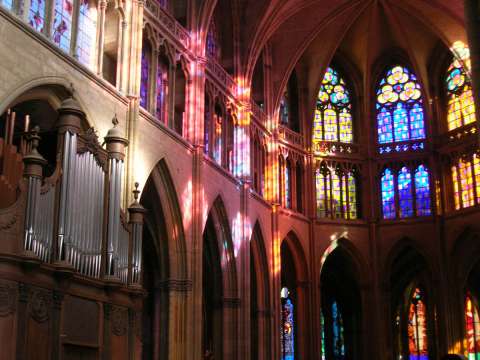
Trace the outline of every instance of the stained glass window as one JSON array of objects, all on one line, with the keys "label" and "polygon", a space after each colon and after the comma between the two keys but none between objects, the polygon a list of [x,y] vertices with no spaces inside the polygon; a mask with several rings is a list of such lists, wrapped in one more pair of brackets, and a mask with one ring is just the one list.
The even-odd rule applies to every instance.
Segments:
[{"label": "stained glass window", "polygon": [[158,0],[159,5],[163,8],[166,9],[168,4],[168,1],[166,0]]},{"label": "stained glass window", "polygon": [[470,161],[459,161],[459,172],[461,192],[461,199],[463,207],[469,207],[474,205],[474,195],[473,197],[474,188],[471,163]]},{"label": "stained glass window", "polygon": [[31,26],[36,30],[40,32],[42,32],[44,28],[45,18],[45,0],[31,0],[30,4],[29,13],[29,19],[28,19],[30,26]]},{"label": "stained glass window", "polygon": [[461,49],[457,47],[453,49],[455,56],[455,58],[448,69],[445,81],[448,95],[448,113],[447,118],[448,126],[448,130],[453,130],[457,128],[475,122],[475,108],[470,79],[465,69],[465,65],[468,69],[470,62],[470,54],[467,46],[463,46]]},{"label": "stained glass window", "polygon": [[320,322],[321,330],[320,328],[321,334],[321,358],[322,360],[326,360],[326,356],[325,337],[325,319],[322,311],[320,311]]},{"label": "stained glass window", "polygon": [[421,94],[421,88],[414,74],[410,72],[407,68],[400,66],[395,66],[388,71],[386,75],[380,82],[377,92],[377,120],[378,142],[381,144],[421,139],[425,139],[424,116]]},{"label": "stained glass window", "polygon": [[144,42],[142,47],[141,60],[141,69],[140,92],[140,106],[146,109],[148,105],[149,89],[150,66],[151,56],[150,46],[149,46],[148,42]]},{"label": "stained glass window", "polygon": [[357,203],[356,180],[354,175],[350,172],[347,176],[348,196],[348,206],[349,218],[352,219],[356,219],[357,217]]},{"label": "stained glass window", "polygon": [[80,4],[78,26],[78,31],[76,48],[76,53],[80,62],[91,67],[93,64],[93,56],[95,52],[96,27],[97,13],[95,4],[86,0],[80,0]]},{"label": "stained glass window", "polygon": [[290,293],[288,288],[284,287],[281,291],[282,312],[281,343],[281,360],[294,360],[295,356],[294,333],[294,305],[290,297]]},{"label": "stained glass window", "polygon": [[72,17],[73,9],[73,0],[55,0],[55,5],[53,27],[53,41],[62,49],[67,52],[70,52],[71,30]]},{"label": "stained glass window", "polygon": [[332,200],[334,217],[339,219],[342,215],[342,178],[340,175],[333,171],[332,176]]},{"label": "stained glass window", "polygon": [[426,308],[421,290],[417,287],[413,292],[410,299],[408,315],[408,325],[407,329],[408,333],[409,355],[409,360],[428,360],[428,340],[427,331]]},{"label": "stained glass window", "polygon": [[480,322],[477,304],[474,303],[473,298],[470,293],[467,293],[465,301],[465,313],[466,335],[466,348],[468,355],[468,360],[480,360]]},{"label": "stained glass window", "polygon": [[478,154],[460,159],[451,167],[454,202],[455,209],[465,208],[480,203],[480,160]]},{"label": "stained glass window", "polygon": [[333,342],[332,346],[334,358],[339,360],[344,359],[345,355],[344,330],[343,320],[341,312],[336,302],[332,302],[332,318],[333,326],[332,333],[333,337],[332,338]]},{"label": "stained glass window", "polygon": [[7,9],[9,10],[13,10],[13,0],[1,0],[0,2],[0,6],[1,5]]},{"label": "stained glass window", "polygon": [[284,189],[285,189],[284,193],[284,197],[285,207],[287,208],[291,208],[292,203],[291,198],[291,166],[289,161],[286,161],[284,168]]},{"label": "stained glass window", "polygon": [[157,77],[156,92],[156,115],[159,120],[167,125],[167,107],[168,85],[168,70],[166,66],[159,60],[156,77]]},{"label": "stained glass window", "polygon": [[217,113],[214,114],[215,137],[215,141],[214,152],[213,156],[215,161],[220,165],[222,164],[222,135],[223,119],[221,114]]},{"label": "stained glass window", "polygon": [[323,218],[330,217],[340,219],[356,219],[358,215],[357,212],[357,191],[355,175],[353,171],[348,171],[340,169],[329,169],[322,164],[321,168],[316,171],[316,188],[317,210],[317,218]]},{"label": "stained glass window", "polygon": [[390,169],[386,169],[383,174],[381,181],[382,204],[383,216],[384,219],[392,219],[396,217],[395,200],[395,194],[394,177]]},{"label": "stained glass window", "polygon": [[216,22],[212,20],[209,27],[206,40],[206,54],[211,57],[217,60],[221,59],[220,58],[220,50],[218,40],[218,35],[215,23]]},{"label": "stained glass window", "polygon": [[349,92],[344,81],[333,68],[328,67],[322,81],[318,95],[315,113],[313,132],[313,136],[314,148],[316,143],[323,141],[338,141],[350,144],[353,140],[352,109]]},{"label": "stained glass window", "polygon": [[416,170],[415,173],[416,209],[417,216],[426,216],[431,215],[431,204],[429,178],[428,170],[423,165],[419,165]]},{"label": "stained glass window", "polygon": [[412,184],[410,171],[406,167],[402,167],[398,174],[397,183],[398,181],[399,210],[400,210],[399,214],[400,218],[410,217],[413,216],[413,203]]},{"label": "stained glass window", "polygon": [[318,169],[316,173],[316,182],[317,204],[317,217],[322,218],[329,216],[330,192],[330,174],[323,170]]},{"label": "stained glass window", "polygon": [[384,219],[405,218],[416,216],[427,216],[431,215],[431,199],[428,170],[423,164],[414,169],[410,169],[404,166],[396,174],[392,170],[387,168],[384,172],[381,179],[382,208]]},{"label": "stained glass window", "polygon": [[288,125],[289,121],[289,116],[288,97],[288,93],[286,90],[280,101],[280,123],[283,125]]}]

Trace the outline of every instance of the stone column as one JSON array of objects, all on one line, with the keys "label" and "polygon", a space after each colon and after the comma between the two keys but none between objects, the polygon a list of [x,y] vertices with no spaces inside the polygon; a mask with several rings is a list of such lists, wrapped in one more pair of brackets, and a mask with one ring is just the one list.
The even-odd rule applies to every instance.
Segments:
[{"label": "stone column", "polygon": [[472,87],[473,89],[475,106],[477,110],[476,112],[477,126],[480,124],[480,106],[480,40],[479,36],[480,32],[480,0],[464,0],[464,11],[465,23],[471,60],[472,69]]}]

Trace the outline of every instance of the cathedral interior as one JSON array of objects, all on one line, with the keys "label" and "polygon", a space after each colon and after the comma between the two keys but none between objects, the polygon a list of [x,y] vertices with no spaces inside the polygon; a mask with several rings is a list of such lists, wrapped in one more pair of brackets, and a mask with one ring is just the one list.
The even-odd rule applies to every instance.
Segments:
[{"label": "cathedral interior", "polygon": [[480,0],[0,0],[0,359],[107,360],[439,360],[455,354],[461,359],[480,360],[480,144]]}]

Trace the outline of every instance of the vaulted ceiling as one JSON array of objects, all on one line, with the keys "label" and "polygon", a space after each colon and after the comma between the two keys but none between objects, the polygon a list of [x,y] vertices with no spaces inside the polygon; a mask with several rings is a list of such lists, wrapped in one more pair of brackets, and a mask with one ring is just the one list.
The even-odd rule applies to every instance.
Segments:
[{"label": "vaulted ceiling", "polygon": [[[371,70],[381,57],[395,49],[403,53],[411,65],[421,78],[426,78],[428,64],[433,50],[441,44],[447,48],[457,40],[467,41],[463,25],[463,0],[218,0],[205,2],[212,6],[211,15],[216,11],[218,16],[232,19],[231,23],[225,20],[226,26],[237,27],[236,51],[241,59],[241,72],[251,79],[257,61],[263,49],[268,46],[272,56],[272,72],[273,95],[277,103],[292,70],[296,68],[303,87],[309,98],[314,98],[323,72],[334,56],[339,53],[357,70],[361,81],[369,77]],[[229,13],[224,12],[227,7]],[[231,4],[226,7],[224,3]]]}]

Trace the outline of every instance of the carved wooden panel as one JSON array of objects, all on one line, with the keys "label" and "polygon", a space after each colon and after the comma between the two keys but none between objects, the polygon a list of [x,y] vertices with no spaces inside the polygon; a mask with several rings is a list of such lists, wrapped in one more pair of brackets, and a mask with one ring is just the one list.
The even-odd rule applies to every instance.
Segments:
[{"label": "carved wooden panel", "polygon": [[62,333],[63,343],[78,344],[93,347],[99,346],[99,329],[100,325],[99,323],[100,311],[99,306],[96,302],[73,296],[67,296],[64,301],[64,306],[62,326]]},{"label": "carved wooden panel", "polygon": [[0,280],[0,335],[1,359],[15,359],[15,337],[12,330],[15,328],[16,316],[16,309],[18,298],[18,285],[14,282],[4,280]]}]

